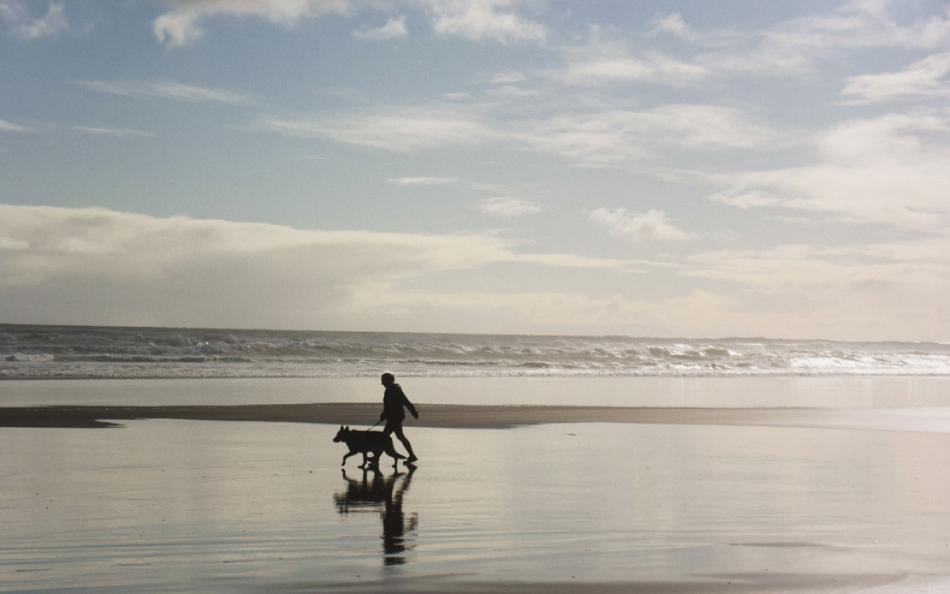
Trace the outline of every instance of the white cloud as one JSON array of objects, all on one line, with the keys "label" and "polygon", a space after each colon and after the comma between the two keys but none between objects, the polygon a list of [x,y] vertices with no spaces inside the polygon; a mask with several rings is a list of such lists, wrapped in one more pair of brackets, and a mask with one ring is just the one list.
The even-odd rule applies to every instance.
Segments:
[{"label": "white cloud", "polygon": [[489,234],[443,235],[300,229],[277,225],[179,217],[163,218],[92,208],[81,209],[0,205],[0,317],[6,320],[68,321],[74,323],[137,323],[291,327],[335,327],[359,324],[358,317],[341,319],[356,294],[378,283],[393,283],[440,271],[473,269],[500,263],[515,263],[533,266],[629,270],[629,262],[564,254],[535,254],[516,250],[516,244]]},{"label": "white cloud", "polygon": [[6,120],[0,119],[0,133],[8,132],[19,133],[34,132],[32,131],[36,131],[32,128],[25,126],[12,122]]},{"label": "white cloud", "polygon": [[475,41],[490,40],[504,43],[515,42],[544,42],[548,30],[539,23],[522,17],[510,10],[517,4],[516,0],[424,0],[429,10],[433,28],[436,33],[449,36],[457,36]]},{"label": "white cloud", "polygon": [[137,81],[116,81],[84,80],[77,83],[81,86],[96,91],[120,96],[161,98],[185,102],[226,104],[237,105],[250,103],[251,99],[245,95],[226,89],[193,85],[171,80]]},{"label": "white cloud", "polygon": [[493,75],[490,80],[491,84],[505,85],[514,84],[525,81],[526,77],[523,73],[516,71],[507,71],[505,72],[499,72]]},{"label": "white cloud", "polygon": [[513,99],[523,99],[529,97],[539,97],[542,93],[536,89],[529,89],[515,85],[501,85],[488,90],[487,94],[493,97],[499,97]]},{"label": "white cloud", "polygon": [[[750,249],[714,251],[688,257],[685,272],[692,277],[734,284],[739,290],[731,291],[737,302],[742,302],[748,318],[742,325],[752,320],[764,332],[773,335],[867,339],[943,340],[950,328],[950,315],[942,302],[950,290],[950,238],[933,236],[899,242],[839,247],[786,244],[759,250]],[[794,321],[794,328],[781,322],[782,316]]]},{"label": "white cloud", "polygon": [[572,62],[563,71],[555,74],[564,84],[595,86],[610,84],[618,84],[644,82],[654,82],[677,86],[695,83],[709,76],[711,72],[705,67],[677,60],[655,52],[650,52],[638,58],[627,56],[603,56]]},{"label": "white cloud", "polygon": [[741,72],[780,76],[813,70],[819,61],[854,49],[899,48],[915,50],[932,50],[946,45],[950,39],[950,11],[945,8],[932,15],[919,18],[911,23],[901,23],[891,16],[889,8],[891,2],[872,0],[845,2],[833,11],[796,18],[778,24],[761,31],[727,31],[710,33],[708,41],[719,48],[696,56],[696,62],[718,73]]},{"label": "white cloud", "polygon": [[735,109],[705,105],[672,104],[645,111],[589,111],[559,115],[544,119],[509,117],[503,121],[486,109],[464,109],[453,106],[402,108],[364,112],[295,117],[268,117],[256,123],[255,127],[286,135],[329,139],[339,142],[398,152],[409,152],[453,146],[494,144],[552,154],[582,166],[606,166],[622,164],[660,154],[666,150],[745,150],[767,146],[774,148],[775,134]]},{"label": "white cloud", "polygon": [[[840,247],[791,244],[762,249],[719,250],[687,256],[672,269],[695,281],[734,285],[727,296],[694,287],[672,296],[649,299],[623,293],[534,291],[529,289],[437,292],[416,289],[428,275],[458,269],[474,275],[481,268],[499,264],[636,273],[635,262],[567,254],[522,252],[519,245],[489,234],[448,235],[312,230],[275,225],[177,217],[163,218],[94,208],[82,209],[0,205],[0,319],[25,322],[359,329],[411,328],[420,331],[495,331],[537,333],[624,333],[638,335],[763,335],[814,338],[941,340],[950,332],[950,314],[943,303],[950,292],[950,237],[929,236],[907,241]],[[633,287],[652,280],[636,277]]]},{"label": "white cloud", "polygon": [[[796,317],[804,327],[789,324],[789,312],[750,308],[748,302],[704,290],[692,290],[671,297],[647,299],[621,294],[592,295],[573,292],[461,292],[443,293],[401,289],[388,285],[367,287],[353,298],[353,310],[362,312],[365,330],[389,327],[398,319],[398,327],[411,327],[420,331],[442,331],[449,327],[463,332],[484,333],[487,328],[501,328],[505,333],[586,334],[624,334],[634,336],[749,336],[766,335],[807,338],[836,335],[840,338],[860,338],[879,337],[882,328],[858,318],[857,332],[840,324],[839,311],[823,312],[819,315],[807,314]],[[848,315],[848,323],[854,324],[856,316]],[[848,307],[839,303],[839,310]]]},{"label": "white cloud", "polygon": [[656,209],[652,209],[644,213],[630,212],[623,208],[613,210],[605,208],[598,208],[589,215],[591,220],[605,227],[612,236],[629,238],[638,241],[674,241],[691,239],[695,236],[676,227],[669,221],[665,212]]},{"label": "white cloud", "polygon": [[317,18],[331,14],[346,14],[350,9],[352,2],[345,0],[172,0],[173,9],[157,18],[153,26],[154,32],[159,41],[170,46],[182,46],[200,39],[204,34],[202,23],[208,19],[218,17],[250,17],[259,18],[284,27],[292,27],[301,20],[307,18]]},{"label": "white cloud", "polygon": [[802,166],[717,176],[726,186],[712,197],[721,202],[728,202],[722,197],[753,196],[753,201],[745,200],[744,206],[775,206],[806,211],[830,213],[847,222],[874,223],[916,230],[944,229],[950,220],[950,204],[946,197],[946,190],[950,185],[950,113],[894,114],[845,122],[814,138],[817,162]]},{"label": "white cloud", "polygon": [[672,13],[655,18],[653,24],[649,32],[650,35],[667,34],[689,40],[693,39],[697,36],[686,22],[681,13]]},{"label": "white cloud", "polygon": [[339,142],[398,152],[408,152],[446,146],[476,144],[493,138],[498,134],[475,114],[461,110],[438,108],[407,108],[364,113],[299,118],[273,117],[263,119],[258,125],[264,129],[291,136],[326,138]]},{"label": "white cloud", "polygon": [[780,200],[761,191],[740,191],[732,193],[726,192],[715,194],[710,196],[710,200],[743,209],[774,206],[780,204]]},{"label": "white cloud", "polygon": [[411,176],[406,177],[386,178],[388,183],[399,186],[440,186],[457,184],[460,180],[454,177]]},{"label": "white cloud", "polygon": [[354,36],[360,39],[375,41],[384,41],[398,39],[402,39],[408,37],[408,31],[406,27],[406,20],[405,16],[399,16],[397,17],[392,17],[383,25],[377,28],[357,30],[353,32]]},{"label": "white cloud", "polygon": [[25,3],[21,0],[0,0],[0,20],[5,21],[17,37],[26,41],[30,41],[48,37],[52,37],[68,29],[69,23],[65,13],[63,3],[50,3],[44,16],[36,18],[32,17]]},{"label": "white cloud", "polygon": [[[348,15],[361,10],[386,10],[401,4],[410,7],[424,7],[429,17],[433,30],[439,35],[456,36],[476,41],[487,40],[505,43],[518,42],[543,42],[548,32],[543,25],[516,13],[517,0],[410,0],[387,2],[367,0],[171,0],[172,10],[158,17],[154,23],[153,30],[160,42],[173,47],[191,44],[205,35],[204,25],[208,20],[216,18],[259,18],[283,27],[291,27],[306,19],[316,19],[331,15]],[[402,38],[408,34],[403,17],[395,17],[381,28],[355,32],[356,37],[376,40]]]},{"label": "white cloud", "polygon": [[851,103],[875,103],[913,97],[938,98],[950,98],[950,53],[945,52],[931,55],[910,65],[907,69],[902,71],[849,77],[846,86],[841,92],[843,96],[849,98]]},{"label": "white cloud", "polygon": [[711,73],[706,67],[674,58],[655,50],[645,50],[632,47],[627,38],[619,38],[596,25],[590,27],[587,40],[582,44],[562,47],[563,65],[546,73],[547,77],[566,85],[594,87],[638,83],[653,83],[680,86],[693,84],[709,77]]},{"label": "white cloud", "polygon": [[579,164],[593,166],[614,165],[645,158],[672,148],[692,150],[749,149],[767,145],[774,140],[774,133],[767,128],[751,121],[739,111],[723,107],[703,105],[671,104],[646,111],[617,110],[560,115],[547,119],[526,122],[519,126],[514,133],[520,141],[538,151],[557,154]]},{"label": "white cloud", "polygon": [[533,201],[518,198],[508,197],[495,197],[482,200],[478,206],[478,210],[484,214],[500,217],[519,217],[536,213],[541,211],[541,205]]},{"label": "white cloud", "polygon": [[122,139],[133,137],[144,137],[153,136],[151,133],[134,129],[87,126],[77,126],[69,127],[74,131],[95,136],[104,136]]},{"label": "white cloud", "polygon": [[15,240],[4,236],[0,236],[0,251],[7,250],[11,251],[18,250],[24,250],[29,248],[29,244],[27,242],[20,240]]}]

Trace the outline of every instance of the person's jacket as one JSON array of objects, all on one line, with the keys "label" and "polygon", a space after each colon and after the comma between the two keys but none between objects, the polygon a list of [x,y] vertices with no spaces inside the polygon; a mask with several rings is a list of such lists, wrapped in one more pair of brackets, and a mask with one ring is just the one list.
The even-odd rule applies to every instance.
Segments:
[{"label": "person's jacket", "polygon": [[390,421],[401,421],[405,419],[404,407],[409,409],[413,416],[417,416],[416,410],[411,402],[407,398],[399,384],[393,384],[385,388],[383,403],[383,412],[380,418]]}]

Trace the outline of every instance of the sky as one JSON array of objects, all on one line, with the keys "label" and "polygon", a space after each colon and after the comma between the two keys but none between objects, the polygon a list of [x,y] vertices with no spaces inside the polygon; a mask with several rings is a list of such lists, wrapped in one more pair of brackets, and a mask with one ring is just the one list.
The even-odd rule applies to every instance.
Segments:
[{"label": "sky", "polygon": [[326,0],[0,1],[0,323],[106,324],[334,330],[947,341],[950,336],[950,2],[931,0],[795,1]]}]

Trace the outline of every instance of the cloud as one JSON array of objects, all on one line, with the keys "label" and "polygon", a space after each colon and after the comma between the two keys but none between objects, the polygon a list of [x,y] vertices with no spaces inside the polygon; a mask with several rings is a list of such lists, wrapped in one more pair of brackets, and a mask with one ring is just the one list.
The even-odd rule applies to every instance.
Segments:
[{"label": "cloud", "polygon": [[526,77],[523,73],[516,71],[507,71],[505,72],[499,72],[493,75],[490,80],[491,84],[505,85],[514,84],[525,81]]},{"label": "cloud", "polygon": [[220,17],[259,18],[284,27],[292,27],[303,19],[320,17],[333,14],[345,14],[350,10],[352,2],[347,0],[171,0],[172,10],[158,17],[153,26],[154,33],[160,42],[172,47],[187,45],[201,38],[204,34],[202,23],[208,19]]},{"label": "cloud", "polygon": [[505,197],[495,197],[482,200],[478,205],[478,210],[484,214],[499,217],[519,217],[536,213],[541,211],[541,205],[535,202],[519,198]]},{"label": "cloud", "polygon": [[[592,88],[646,83],[682,87],[738,75],[782,76],[813,72],[824,61],[841,58],[854,50],[897,48],[913,51],[945,49],[950,42],[950,11],[944,7],[910,22],[902,22],[891,14],[893,2],[872,0],[845,2],[832,9],[782,21],[756,29],[716,28],[702,30],[689,26],[680,13],[660,15],[650,23],[648,31],[641,35],[619,35],[609,29],[594,24],[583,42],[561,46],[562,67],[548,71],[545,75],[566,85]],[[656,50],[656,38],[662,35],[675,37],[689,43],[675,56]]]},{"label": "cloud", "polygon": [[250,98],[242,94],[226,89],[193,85],[170,80],[138,81],[115,81],[85,80],[77,82],[80,86],[96,91],[120,96],[133,97],[159,98],[185,102],[239,105],[247,104],[253,102]]},{"label": "cloud", "polygon": [[858,0],[844,3],[832,11],[791,19],[760,31],[727,31],[713,32],[701,40],[719,48],[695,56],[697,63],[718,73],[749,72],[764,75],[784,76],[788,74],[812,71],[820,61],[854,49],[897,48],[912,50],[932,50],[946,45],[950,39],[950,10],[944,8],[935,14],[921,17],[910,23],[900,23],[889,13],[892,2],[875,0]]},{"label": "cloud", "polygon": [[732,193],[728,192],[722,192],[709,197],[710,200],[742,209],[775,206],[781,204],[780,200],[761,191],[740,191]]},{"label": "cloud", "polygon": [[553,153],[579,164],[593,166],[615,165],[651,157],[671,148],[692,150],[749,149],[769,145],[776,137],[771,130],[754,122],[736,109],[706,105],[670,104],[646,111],[616,110],[560,115],[541,120],[529,121],[515,127],[514,135],[522,142],[537,151]]},{"label": "cloud", "polygon": [[0,0],[0,19],[8,25],[17,37],[25,41],[31,41],[54,36],[68,29],[69,23],[65,13],[63,3],[50,3],[44,16],[36,18],[32,17],[24,2],[20,0]]},{"label": "cloud", "polygon": [[690,62],[679,60],[655,50],[646,50],[633,47],[628,38],[618,38],[598,26],[591,26],[585,43],[572,46],[564,46],[559,49],[564,64],[559,68],[545,72],[547,78],[555,80],[564,85],[594,87],[640,83],[651,83],[678,86],[692,85],[709,77],[711,73],[706,67]]},{"label": "cloud", "polygon": [[122,139],[133,137],[145,137],[154,136],[151,133],[139,130],[122,128],[96,127],[92,126],[75,126],[69,128],[77,132],[95,136],[104,136]]},{"label": "cloud", "polygon": [[945,112],[894,114],[848,121],[817,135],[812,142],[817,158],[816,162],[803,166],[710,176],[726,186],[712,196],[715,201],[728,202],[742,196],[755,197],[744,201],[744,207],[767,206],[834,214],[839,220],[855,223],[873,223],[913,230],[934,230],[945,228],[950,220],[950,209],[945,190],[950,184],[950,116]]},{"label": "cloud", "polygon": [[630,268],[629,262],[564,254],[537,254],[519,251],[516,244],[489,234],[440,235],[299,229],[286,226],[181,217],[162,218],[97,208],[65,208],[0,205],[0,317],[7,320],[85,323],[138,323],[289,327],[338,327],[342,324],[359,324],[358,317],[338,318],[349,309],[354,295],[380,283],[392,284],[441,271],[470,270],[501,263],[564,268],[586,268],[622,271]]},{"label": "cloud", "polygon": [[[399,321],[398,327],[412,327],[418,331],[438,332],[450,327],[459,332],[484,333],[490,329],[498,328],[505,333],[534,334],[627,334],[637,336],[693,336],[697,328],[710,328],[710,320],[728,306],[723,298],[704,292],[696,292],[674,298],[650,301],[617,295],[588,295],[579,293],[537,292],[464,292],[442,293],[386,287],[372,287],[354,298],[354,308],[364,313],[364,328],[371,329],[393,325],[394,318]],[[723,323],[721,335],[729,334]]]},{"label": "cloud", "polygon": [[376,41],[384,41],[398,39],[402,39],[408,37],[408,31],[406,27],[406,20],[405,16],[399,16],[397,17],[392,17],[383,25],[377,28],[357,30],[353,32],[354,37],[367,40]]},{"label": "cloud", "polygon": [[536,97],[541,95],[542,93],[535,89],[528,89],[514,85],[501,85],[488,90],[487,94],[493,97],[499,97],[515,99],[523,99],[529,97]]},{"label": "cloud", "polygon": [[257,128],[291,136],[331,139],[338,142],[404,153],[447,147],[488,144],[555,155],[578,165],[598,167],[623,164],[657,155],[670,150],[746,150],[775,145],[776,134],[735,109],[706,105],[671,104],[644,111],[620,110],[585,111],[537,119],[509,116],[503,119],[483,106],[477,109],[464,109],[454,106],[395,108],[363,112],[291,117],[267,117],[253,125]]},{"label": "cloud", "polygon": [[[61,208],[0,205],[0,318],[10,322],[179,325],[194,326],[359,329],[409,328],[419,331],[441,331],[663,335],[762,335],[813,338],[942,340],[950,330],[950,314],[943,303],[950,292],[950,239],[944,235],[885,243],[836,247],[790,244],[761,249],[716,250],[686,256],[669,269],[694,283],[680,293],[646,300],[641,293],[543,291],[495,289],[434,291],[419,289],[428,277],[445,271],[464,270],[468,277],[497,264],[617,273],[641,273],[632,261],[584,257],[576,254],[524,252],[520,245],[489,234],[440,235],[304,229],[276,225],[181,217],[156,217],[97,208]],[[730,286],[726,295],[695,286],[705,282]],[[630,282],[634,288],[652,279],[638,276]]]},{"label": "cloud", "polygon": [[34,129],[29,127],[25,126],[12,122],[6,120],[0,119],[0,133],[8,132],[17,133],[26,133],[35,131]]},{"label": "cloud", "polygon": [[656,52],[651,52],[640,58],[625,56],[603,56],[570,63],[565,70],[555,75],[564,83],[570,85],[581,85],[592,86],[646,82],[662,83],[677,86],[695,83],[710,76],[710,72],[706,67],[680,61]]},{"label": "cloud", "polygon": [[399,186],[437,186],[452,185],[458,183],[460,180],[454,177],[442,177],[420,176],[408,176],[409,177],[386,178],[388,183]]},{"label": "cloud", "polygon": [[733,284],[734,301],[747,312],[748,320],[738,322],[746,327],[751,319],[763,331],[773,336],[782,331],[781,316],[794,320],[794,329],[785,324],[784,335],[814,338],[819,337],[866,339],[943,340],[950,328],[950,316],[943,304],[943,298],[950,290],[950,238],[942,235],[896,242],[845,246],[819,246],[803,244],[784,244],[762,249],[720,250],[693,255],[686,259],[684,273],[692,277]]},{"label": "cloud", "polygon": [[840,93],[853,104],[869,104],[909,98],[950,98],[950,53],[944,52],[931,55],[910,65],[907,69],[902,71],[849,77],[846,86]]},{"label": "cloud", "polygon": [[692,239],[696,236],[676,227],[669,221],[665,212],[653,208],[645,213],[629,212],[624,208],[620,208],[613,210],[605,208],[598,208],[589,215],[591,220],[605,227],[612,236],[628,238],[637,241],[676,241]]},{"label": "cloud", "polygon": [[518,3],[514,0],[426,0],[432,24],[433,30],[440,35],[456,36],[475,41],[490,40],[504,43],[521,42],[545,42],[548,29],[539,23],[524,18],[509,10]]},{"label": "cloud", "polygon": [[[505,43],[528,42],[544,42],[548,30],[543,25],[519,15],[516,11],[517,0],[405,0],[401,2],[383,2],[364,0],[171,0],[172,9],[156,19],[153,26],[154,33],[159,41],[171,47],[185,46],[200,39],[205,35],[205,22],[218,18],[258,18],[283,27],[292,27],[306,19],[316,19],[333,15],[346,16],[362,10],[385,10],[401,4],[410,7],[421,7],[426,11],[433,29],[439,35],[460,37],[475,41],[487,40]],[[393,17],[381,28],[357,31],[353,34],[360,38],[378,40],[404,38],[407,34],[404,17]]]},{"label": "cloud", "polygon": [[497,137],[496,132],[475,114],[463,110],[440,108],[406,108],[373,112],[298,118],[280,117],[265,118],[258,123],[259,128],[290,136],[324,138],[347,144],[364,146],[396,152],[407,152],[456,145],[476,144]]},{"label": "cloud", "polygon": [[648,34],[653,35],[666,34],[688,40],[696,39],[697,35],[690,27],[680,13],[671,13],[656,18],[653,22],[652,26]]}]

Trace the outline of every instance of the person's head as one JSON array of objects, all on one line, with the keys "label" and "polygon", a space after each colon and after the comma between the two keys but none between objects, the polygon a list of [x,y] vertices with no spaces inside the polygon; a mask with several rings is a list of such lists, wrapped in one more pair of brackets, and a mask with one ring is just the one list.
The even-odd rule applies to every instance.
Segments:
[{"label": "person's head", "polygon": [[381,377],[381,381],[382,385],[387,387],[395,383],[395,378],[393,374],[386,372],[388,373],[383,373]]}]

